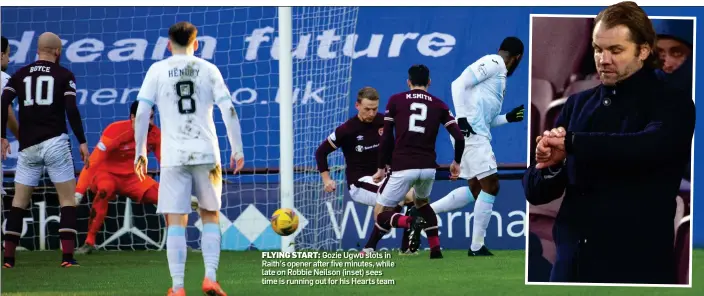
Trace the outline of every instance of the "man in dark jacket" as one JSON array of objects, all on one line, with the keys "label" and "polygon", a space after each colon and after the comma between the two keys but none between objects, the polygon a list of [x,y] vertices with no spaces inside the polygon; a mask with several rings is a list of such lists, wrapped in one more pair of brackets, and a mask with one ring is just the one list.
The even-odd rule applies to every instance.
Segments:
[{"label": "man in dark jacket", "polygon": [[653,63],[658,61],[652,50],[656,39],[653,27],[644,11],[633,2],[623,2],[607,8],[597,16],[592,37],[595,61],[602,85],[569,97],[557,121],[558,128],[546,132],[537,140],[536,161],[525,173],[523,184],[527,200],[534,205],[545,204],[565,194],[553,231],[558,254],[550,278],[555,282],[626,283],[675,284],[674,231],[675,199],[682,176],[682,168],[690,149],[694,130],[695,114],[692,98],[666,85],[655,76]]}]

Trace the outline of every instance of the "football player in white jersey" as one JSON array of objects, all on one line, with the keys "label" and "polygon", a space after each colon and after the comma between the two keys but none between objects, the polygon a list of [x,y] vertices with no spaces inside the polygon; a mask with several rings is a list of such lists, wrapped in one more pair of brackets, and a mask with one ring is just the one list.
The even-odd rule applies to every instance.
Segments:
[{"label": "football player in white jersey", "polygon": [[236,173],[244,166],[244,158],[239,120],[231,99],[231,95],[218,68],[211,63],[193,55],[198,46],[196,27],[189,22],[179,22],[169,29],[169,48],[173,56],[155,63],[149,68],[138,96],[139,104],[135,121],[135,134],[136,148],[135,171],[140,176],[145,176],[147,164],[147,149],[146,144],[151,108],[155,104],[160,114],[162,143],[159,199],[157,211],[166,215],[168,227],[167,236],[167,256],[173,284],[166,295],[186,295],[183,287],[187,248],[185,234],[187,216],[191,211],[191,191],[198,199],[202,223],[201,246],[206,270],[202,288],[206,295],[226,295],[216,280],[216,272],[219,262],[221,239],[218,215],[221,207],[222,180],[220,152],[213,116],[213,105],[219,105],[232,150],[230,165]]},{"label": "football player in white jersey", "polygon": [[499,189],[499,180],[497,170],[497,163],[492,149],[490,128],[500,126],[510,122],[521,122],[524,117],[524,105],[517,107],[506,114],[500,115],[506,87],[506,78],[512,75],[519,64],[523,54],[524,48],[522,41],[515,37],[507,37],[503,41],[497,54],[486,55],[467,67],[457,79],[452,82],[452,97],[458,123],[465,137],[465,149],[462,157],[460,178],[468,180],[469,187],[459,187],[445,197],[431,204],[436,213],[445,212],[461,208],[471,202],[476,200],[474,207],[474,220],[472,232],[472,242],[468,252],[468,256],[491,256],[492,254],[484,244],[484,239],[491,216],[494,201]]},{"label": "football player in white jersey", "polygon": [[[9,63],[10,49],[9,45],[9,41],[6,37],[2,36],[1,39],[1,49],[2,53],[0,57],[0,63],[2,71],[0,75],[0,95],[5,87],[11,76],[6,73]],[[8,127],[17,140],[19,137],[19,128],[18,123],[11,105],[8,108]],[[0,180],[0,190],[4,196],[6,193],[3,188],[2,182]]]}]

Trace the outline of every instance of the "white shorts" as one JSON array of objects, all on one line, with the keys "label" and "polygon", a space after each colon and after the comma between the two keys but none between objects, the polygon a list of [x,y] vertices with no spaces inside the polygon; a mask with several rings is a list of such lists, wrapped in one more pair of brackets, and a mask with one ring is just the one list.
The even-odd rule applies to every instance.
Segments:
[{"label": "white shorts", "polygon": [[61,134],[61,135],[44,141],[40,143],[26,148],[19,152],[15,174],[15,182],[24,185],[32,187],[37,187],[45,169],[45,167],[52,183],[63,183],[75,179],[75,170],[71,153],[69,138],[67,134]]},{"label": "white shorts", "polygon": [[497,163],[489,140],[478,135],[477,138],[466,144],[461,161],[460,178],[468,180],[475,178],[475,177],[480,180],[493,174],[497,173]]},{"label": "white shorts", "polygon": [[436,173],[436,169],[410,169],[392,172],[384,181],[381,186],[379,195],[376,202],[386,207],[394,207],[404,200],[406,195],[411,188],[414,188],[414,198],[420,200],[429,198],[435,178]]},{"label": "white shorts", "polygon": [[352,200],[359,203],[371,206],[375,206],[376,202],[378,189],[382,182],[376,184],[373,180],[372,176],[364,176],[354,183],[350,185],[349,193]]},{"label": "white shorts", "polygon": [[215,168],[213,164],[205,164],[201,165],[191,165],[185,166],[163,167],[161,169],[159,184],[159,198],[157,208],[157,213],[172,214],[188,214],[192,212],[191,203],[191,194],[195,195],[198,200],[199,208],[210,211],[219,211],[221,207],[222,183],[222,174],[218,175],[212,182],[210,179],[210,171]]}]

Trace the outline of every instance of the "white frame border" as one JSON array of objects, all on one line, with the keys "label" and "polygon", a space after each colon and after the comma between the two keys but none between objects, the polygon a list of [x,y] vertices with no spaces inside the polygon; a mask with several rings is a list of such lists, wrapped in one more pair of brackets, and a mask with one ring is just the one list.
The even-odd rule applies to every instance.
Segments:
[{"label": "white frame border", "polygon": [[[693,231],[693,227],[690,225],[690,248],[688,280],[688,285],[674,284],[663,285],[653,284],[617,284],[595,283],[570,283],[548,282],[528,282],[529,257],[528,255],[530,224],[530,203],[526,200],[526,224],[525,249],[525,266],[524,279],[525,285],[567,286],[618,287],[651,287],[674,288],[692,288]],[[527,119],[529,126],[527,133],[527,149],[526,153],[527,167],[530,166],[530,154],[531,141],[530,128],[532,104],[531,92],[532,70],[532,59],[533,19],[537,17],[550,18],[595,18],[597,15],[557,14],[530,14],[529,31],[529,39],[528,84],[528,100],[529,106]],[[692,56],[693,69],[692,74],[693,83],[692,96],[692,100],[696,102],[695,97],[696,81],[695,74],[696,76],[697,22],[696,17],[678,16],[649,16],[650,19],[685,20],[693,20],[693,33]],[[690,197],[690,221],[693,221],[694,211],[694,150],[694,136],[692,142],[690,170],[691,168]]]}]

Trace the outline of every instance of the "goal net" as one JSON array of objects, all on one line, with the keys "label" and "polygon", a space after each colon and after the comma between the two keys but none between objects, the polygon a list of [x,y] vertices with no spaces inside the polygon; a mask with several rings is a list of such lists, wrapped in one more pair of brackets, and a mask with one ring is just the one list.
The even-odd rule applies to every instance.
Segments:
[{"label": "goal net", "polygon": [[[270,227],[269,216],[280,207],[279,180],[278,30],[277,7],[123,7],[108,8],[70,7],[34,8],[2,7],[3,35],[10,39],[11,55],[10,73],[35,60],[37,36],[46,31],[57,33],[64,42],[61,64],[74,72],[77,82],[79,103],[90,150],[98,143],[102,130],[112,122],[129,119],[129,106],[135,100],[144,75],[151,64],[170,55],[167,49],[168,27],[177,21],[190,21],[199,28],[199,48],[196,55],[212,62],[219,67],[232,93],[242,127],[246,168],[236,177],[229,172],[225,175],[220,220],[223,250],[275,250],[281,248],[281,239]],[[331,220],[338,221],[342,215],[344,174],[342,153],[336,152],[328,157],[332,175],[340,185],[335,194],[325,194],[316,168],[314,154],[317,147],[335,128],[349,117],[349,107],[355,93],[350,90],[358,7],[295,7],[292,14],[293,59],[294,197],[294,203],[301,220],[294,241],[296,249],[339,249],[341,239]],[[109,250],[160,249],[165,245],[164,219],[155,212],[155,206],[138,204],[121,195],[110,204],[103,228],[96,236],[96,247]],[[32,250],[59,249],[60,245],[58,235],[59,207],[56,192],[46,177],[36,190],[25,216],[21,247]],[[13,192],[13,180],[16,157],[3,162],[5,195],[3,195],[3,234]],[[78,207],[78,247],[85,241],[94,196],[90,193]],[[201,221],[195,212],[189,216],[187,239],[189,247],[199,250]],[[215,116],[223,162],[226,166],[231,152],[219,111],[216,107]],[[71,135],[77,172],[81,169],[75,138]],[[158,182],[158,166],[155,158],[150,156],[150,168]],[[15,152],[18,143],[11,138]],[[155,123],[160,125],[157,109]]]}]

